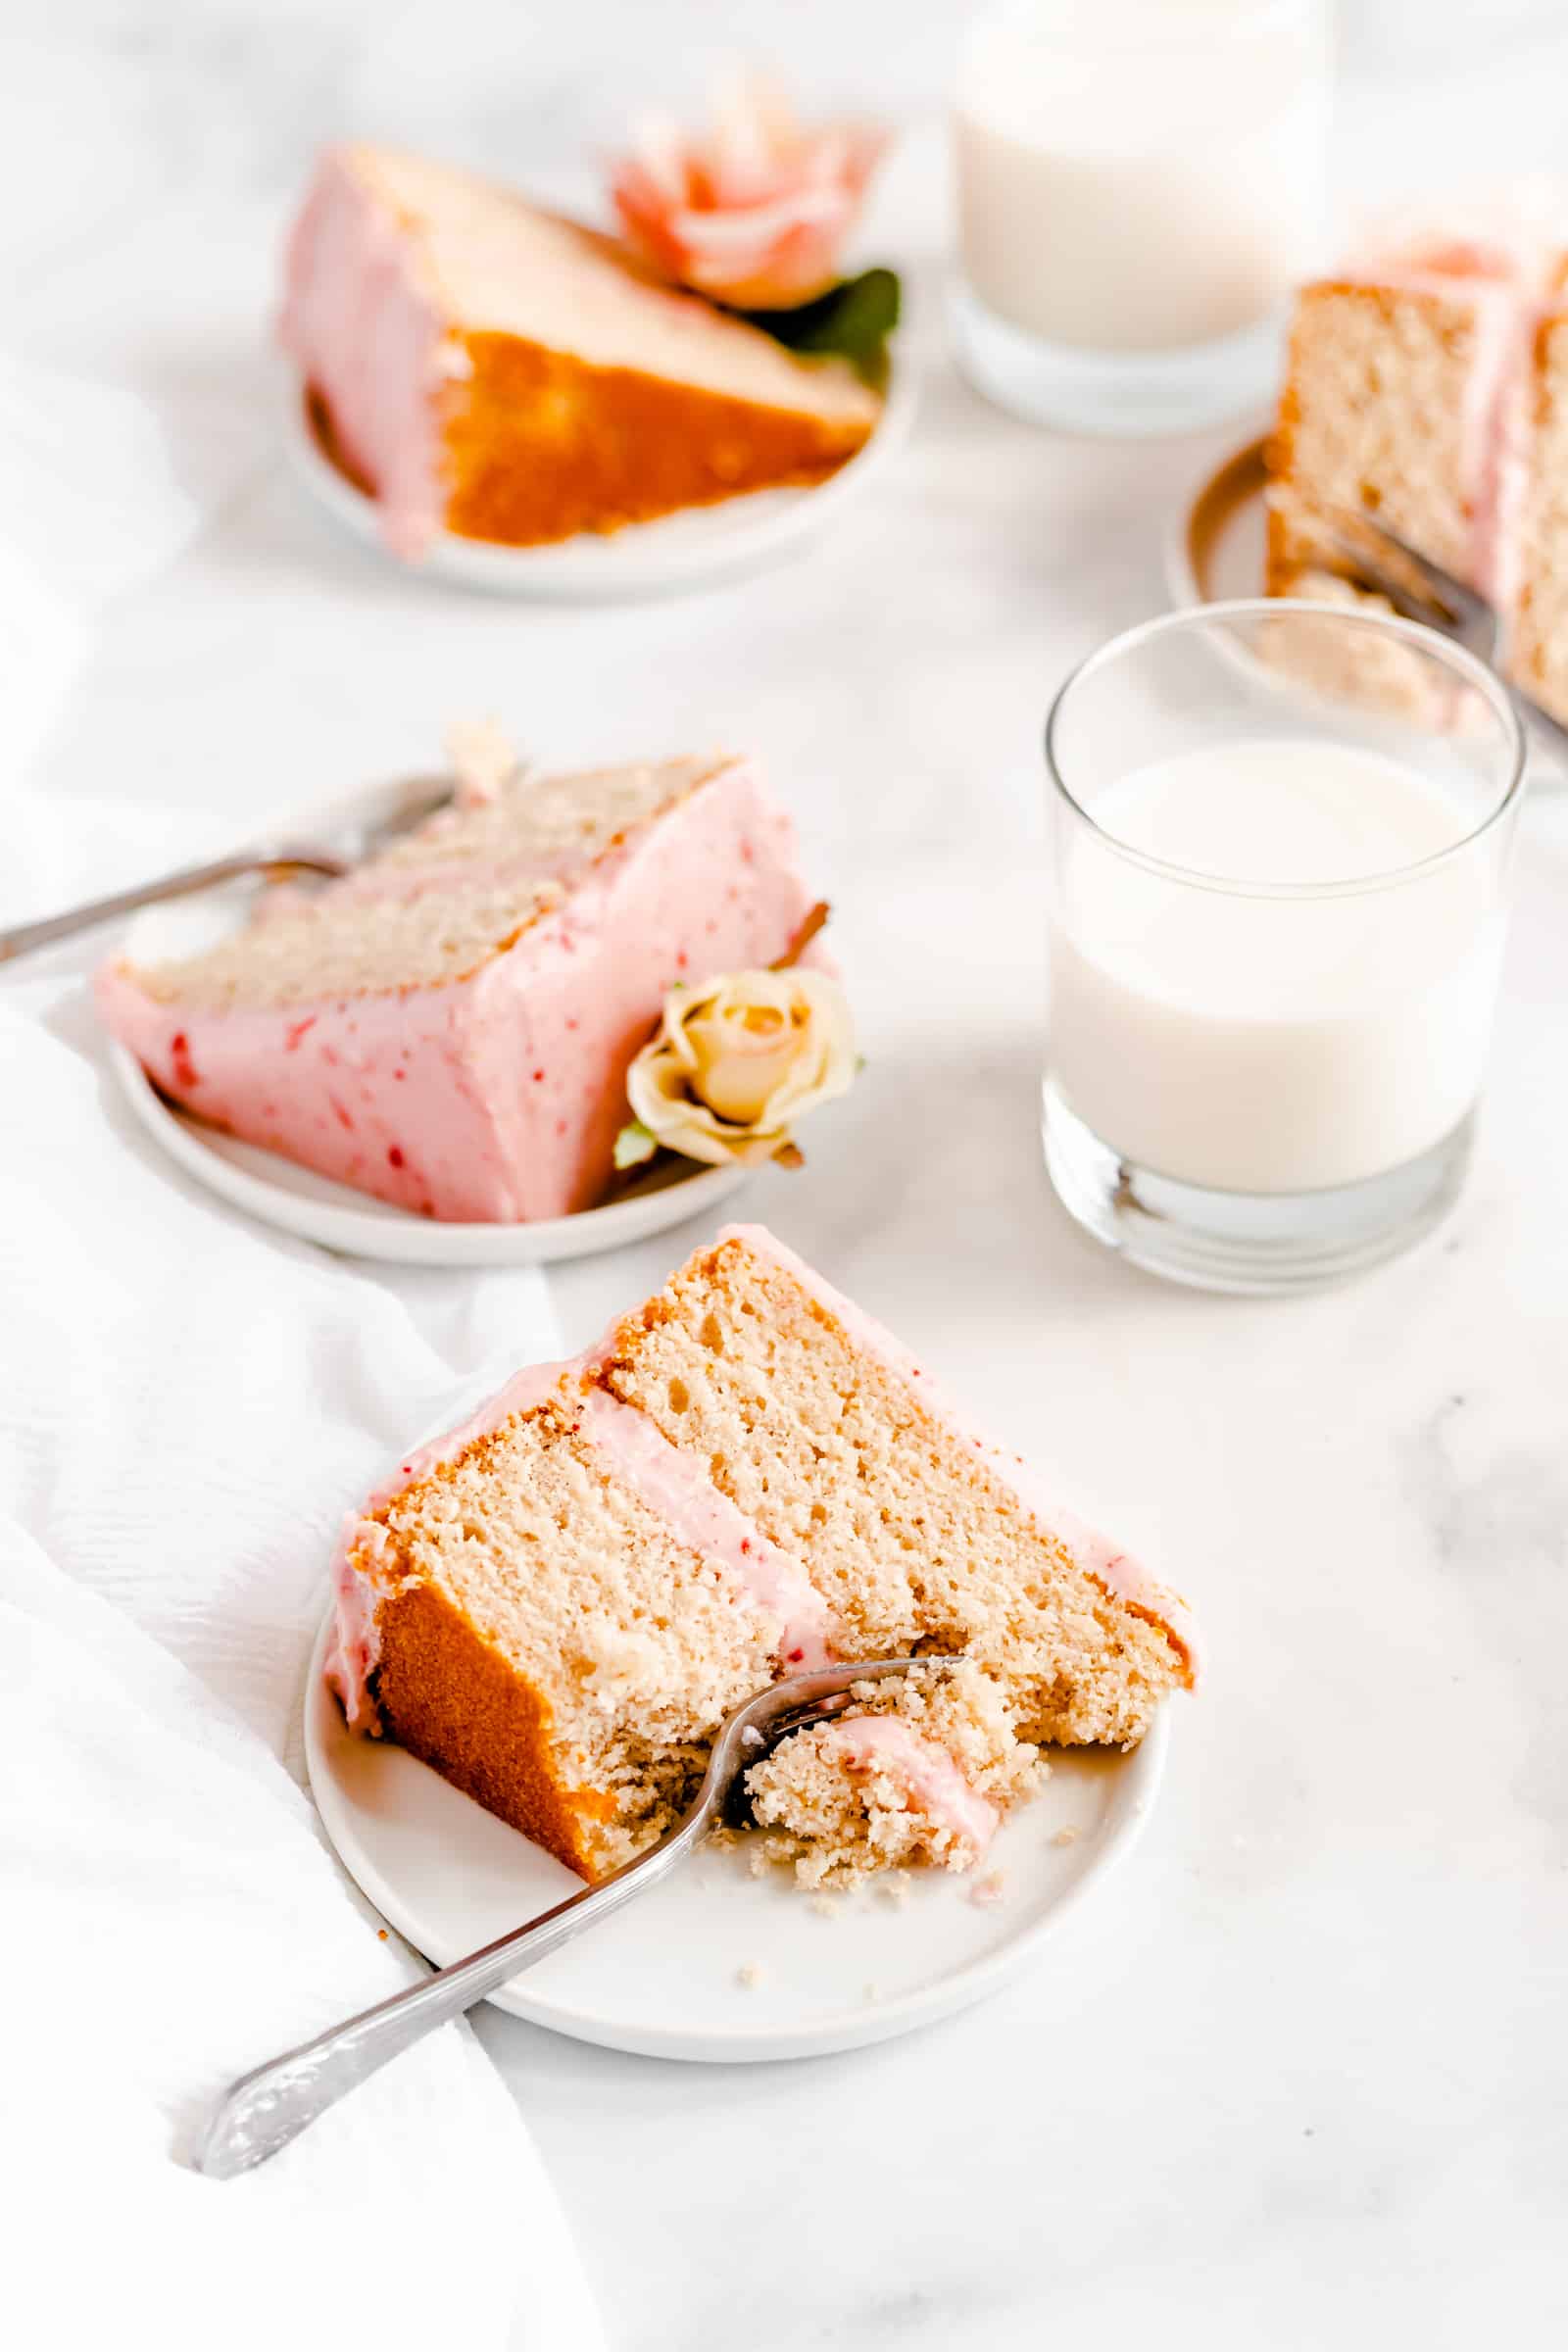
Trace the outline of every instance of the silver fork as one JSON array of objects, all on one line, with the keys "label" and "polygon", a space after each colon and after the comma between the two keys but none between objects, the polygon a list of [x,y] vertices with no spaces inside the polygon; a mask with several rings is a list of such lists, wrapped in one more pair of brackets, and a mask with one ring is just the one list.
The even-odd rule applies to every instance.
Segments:
[{"label": "silver fork", "polygon": [[[1502,623],[1496,610],[1471,586],[1425,556],[1371,513],[1340,510],[1330,514],[1330,532],[1337,554],[1353,583],[1384,596],[1401,617],[1435,628],[1495,669]],[[1501,680],[1521,714],[1547,736],[1568,760],[1568,728],[1511,681]],[[1368,556],[1368,542],[1378,553]]]},{"label": "silver fork", "polygon": [[149,882],[79,905],[55,915],[0,931],[0,963],[156,904],[186,897],[253,873],[278,880],[289,874],[309,873],[327,878],[340,876],[398,835],[420,823],[452,800],[456,787],[453,778],[414,778],[389,788],[377,799],[376,811],[369,819],[342,825],[328,840],[314,842],[280,840],[252,845],[201,864],[176,870]]},{"label": "silver fork", "polygon": [[785,1678],[743,1703],[726,1718],[715,1740],[697,1797],[677,1826],[634,1861],[475,1952],[237,2079],[222,2096],[205,2132],[195,2169],[214,2178],[230,2178],[270,2158],[336,2101],[432,2030],[459,2015],[524,1969],[531,1967],[665,1877],[721,1818],[741,1827],[749,1809],[743,1777],[787,1736],[843,1711],[854,1685],[954,1660],[906,1657],[810,1671]]}]

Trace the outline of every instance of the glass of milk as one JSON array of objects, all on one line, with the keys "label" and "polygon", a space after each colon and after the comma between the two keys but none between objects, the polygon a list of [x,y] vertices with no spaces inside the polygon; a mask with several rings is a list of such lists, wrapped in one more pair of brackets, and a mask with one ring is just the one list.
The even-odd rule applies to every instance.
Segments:
[{"label": "glass of milk", "polygon": [[1349,1274],[1414,1242],[1455,1201],[1468,1158],[1504,947],[1508,862],[1526,752],[1508,693],[1483,664],[1434,632],[1367,611],[1259,599],[1173,613],[1117,637],[1070,676],[1047,722],[1052,889],[1044,1149],[1055,1192],[1081,1225],[1145,1267],[1201,1287],[1265,1294]]},{"label": "glass of milk", "polygon": [[1282,315],[1293,286],[1320,265],[1326,208],[1330,62],[1329,0],[1001,0],[970,27],[958,68],[953,122],[960,266],[952,318],[961,363],[980,391],[1029,419],[1076,430],[1136,434],[1194,427],[1264,398],[1276,381]]}]

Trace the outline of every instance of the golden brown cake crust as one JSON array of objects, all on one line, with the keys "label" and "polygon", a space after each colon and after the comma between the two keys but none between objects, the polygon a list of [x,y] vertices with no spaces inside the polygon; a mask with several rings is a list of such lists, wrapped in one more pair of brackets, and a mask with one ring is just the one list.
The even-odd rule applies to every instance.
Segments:
[{"label": "golden brown cake crust", "polygon": [[440,1592],[419,1583],[382,1600],[375,1616],[380,1644],[376,1696],[397,1740],[470,1796],[591,1882],[597,1873],[583,1829],[584,1821],[610,1817],[614,1801],[593,1790],[566,1791],[554,1774],[550,1737],[551,1712],[544,1694],[489,1644]]},{"label": "golden brown cake crust", "polygon": [[763,487],[814,485],[834,473],[869,437],[865,425],[754,404],[626,369],[592,368],[570,356],[508,334],[475,331],[462,338],[473,368],[470,378],[447,390],[444,441],[448,529],[461,536],[518,546],[561,541],[584,531],[607,533],[632,523]]}]

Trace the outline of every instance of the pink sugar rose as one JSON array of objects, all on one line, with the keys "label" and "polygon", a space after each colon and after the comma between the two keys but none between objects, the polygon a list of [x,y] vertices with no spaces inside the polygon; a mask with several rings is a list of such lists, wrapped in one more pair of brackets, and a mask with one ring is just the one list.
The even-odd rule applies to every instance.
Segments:
[{"label": "pink sugar rose", "polygon": [[807,130],[777,90],[750,76],[719,91],[709,135],[687,135],[668,118],[650,119],[637,130],[631,152],[615,165],[611,186],[627,240],[663,275],[714,301],[745,309],[790,309],[823,292],[839,276],[838,258],[886,143],[886,134],[867,123],[843,122]]}]

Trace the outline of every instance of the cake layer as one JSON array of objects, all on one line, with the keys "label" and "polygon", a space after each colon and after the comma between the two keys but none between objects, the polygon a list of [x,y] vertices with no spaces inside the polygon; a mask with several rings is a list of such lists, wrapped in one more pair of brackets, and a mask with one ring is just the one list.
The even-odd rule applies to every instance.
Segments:
[{"label": "cake layer", "polygon": [[432,879],[456,878],[468,868],[483,875],[523,864],[531,873],[563,883],[574,882],[610,846],[690,794],[731,762],[721,755],[697,756],[551,775],[517,768],[487,797],[458,803],[407,835],[397,836],[338,888],[343,892],[395,891]]},{"label": "cake layer", "polygon": [[769,483],[819,478],[861,445],[875,425],[880,405],[843,362],[802,362],[764,334],[662,282],[612,240],[531,208],[510,190],[393,150],[352,146],[325,157],[290,242],[281,340],[327,406],[334,439],[351,469],[378,495],[389,539],[399,552],[416,555],[442,523],[463,534],[525,544],[596,530]]},{"label": "cake layer", "polygon": [[1460,572],[1470,564],[1486,463],[1470,414],[1480,376],[1491,371],[1506,317],[1497,289],[1400,287],[1345,280],[1310,286],[1299,297],[1292,329],[1285,384],[1271,453],[1268,559],[1269,592],[1286,593],[1301,570],[1321,564],[1332,573],[1341,561],[1317,517],[1328,508],[1358,513],[1370,495],[1382,518],[1446,566]]},{"label": "cake layer", "polygon": [[851,1657],[900,1654],[917,1647],[969,1654],[1006,1684],[1020,1735],[1031,1741],[1127,1742],[1140,1738],[1167,1691],[1192,1680],[1194,1638],[1185,1608],[1123,1553],[1055,1506],[1021,1461],[994,1446],[947,1398],[904,1348],[760,1228],[732,1228],[610,1336],[600,1377],[671,1439],[708,1461],[713,1479],[771,1541],[799,1557],[832,1604]]},{"label": "cake layer", "polygon": [[[718,760],[624,770],[619,786],[604,776],[514,786],[501,806],[442,821],[301,908],[258,918],[230,944],[176,964],[106,966],[96,985],[101,1016],[168,1094],[218,1126],[374,1196],[439,1219],[515,1222],[568,1213],[600,1200],[612,1172],[612,1140],[625,1119],[624,1073],[652,1031],[672,981],[771,962],[789,949],[812,903],[795,862],[793,831],[748,761]],[[567,811],[576,786],[587,813],[574,832]]]},{"label": "cake layer", "polygon": [[359,996],[466,979],[544,914],[561,906],[600,860],[735,763],[712,756],[545,777],[520,773],[485,806],[448,808],[381,849],[350,873],[312,892],[289,890],[260,902],[255,918],[229,939],[199,955],[140,967],[139,984],[148,996],[194,1010],[305,1004],[337,995]]}]

